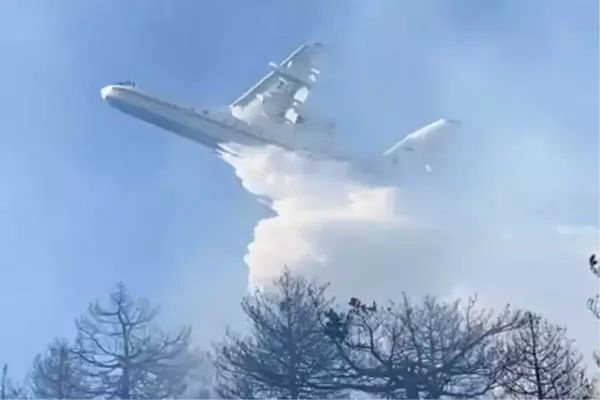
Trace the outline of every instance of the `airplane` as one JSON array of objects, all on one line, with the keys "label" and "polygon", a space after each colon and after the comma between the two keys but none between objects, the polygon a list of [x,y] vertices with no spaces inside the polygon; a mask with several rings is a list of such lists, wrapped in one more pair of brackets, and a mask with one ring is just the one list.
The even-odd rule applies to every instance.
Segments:
[{"label": "airplane", "polygon": [[[306,107],[306,102],[319,76],[324,47],[321,42],[302,45],[280,63],[269,63],[270,72],[228,106],[198,110],[166,100],[141,89],[131,80],[109,85],[101,88],[101,97],[111,106],[129,115],[202,144],[221,155],[225,154],[238,155],[231,144],[246,146],[264,146],[273,145],[311,158],[350,161],[336,145],[334,135],[335,123],[318,115]],[[458,123],[454,120],[442,118],[408,135],[382,153],[380,158],[390,165],[397,165],[401,152],[412,152],[418,149],[421,143],[444,127]]]}]

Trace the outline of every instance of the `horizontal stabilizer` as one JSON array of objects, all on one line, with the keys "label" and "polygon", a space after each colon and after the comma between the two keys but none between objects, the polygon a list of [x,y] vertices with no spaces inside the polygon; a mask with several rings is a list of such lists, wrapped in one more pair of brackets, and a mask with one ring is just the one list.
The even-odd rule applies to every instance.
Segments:
[{"label": "horizontal stabilizer", "polygon": [[[442,131],[442,129],[460,123],[456,120],[442,118],[411,133],[386,150],[383,154],[383,156],[391,160],[392,164],[396,165],[399,161],[400,153],[402,151],[410,152],[421,151],[424,146],[425,148],[428,142],[429,144],[435,135]],[[431,167],[426,164],[425,167],[427,171],[431,171]]]}]

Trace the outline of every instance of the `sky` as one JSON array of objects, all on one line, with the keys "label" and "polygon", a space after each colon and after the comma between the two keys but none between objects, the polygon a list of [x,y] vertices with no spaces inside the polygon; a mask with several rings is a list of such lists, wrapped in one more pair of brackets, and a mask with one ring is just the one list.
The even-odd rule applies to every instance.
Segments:
[{"label": "sky", "polygon": [[[135,294],[163,305],[162,319],[168,327],[191,322],[200,345],[219,338],[225,324],[240,324],[239,303],[251,280],[267,279],[286,265],[331,281],[340,296],[357,293],[364,297],[395,296],[402,290],[451,296],[477,292],[490,306],[509,302],[539,310],[571,330],[585,351],[596,345],[598,328],[585,308],[585,299],[597,290],[585,262],[598,243],[598,4],[590,1],[503,2],[495,4],[470,0],[409,2],[375,1],[152,1],[104,2],[9,0],[0,3],[1,88],[0,211],[1,319],[6,327],[0,338],[0,362],[7,362],[16,374],[26,371],[32,360],[56,336],[73,337],[73,319],[84,312],[88,301],[105,298],[116,281],[123,280]],[[310,103],[336,120],[340,145],[355,154],[377,154],[412,130],[443,116],[459,118],[464,124],[437,152],[431,176],[403,171],[404,185],[394,188],[355,183],[333,165],[318,165],[318,174],[309,176],[299,160],[275,151],[252,155],[233,168],[199,145],[127,117],[103,103],[98,92],[103,85],[127,79],[177,102],[199,107],[227,105],[267,72],[267,62],[282,59],[301,43],[322,40],[331,52]],[[276,218],[253,197],[255,188],[281,197]],[[288,238],[285,247],[277,239]]]}]

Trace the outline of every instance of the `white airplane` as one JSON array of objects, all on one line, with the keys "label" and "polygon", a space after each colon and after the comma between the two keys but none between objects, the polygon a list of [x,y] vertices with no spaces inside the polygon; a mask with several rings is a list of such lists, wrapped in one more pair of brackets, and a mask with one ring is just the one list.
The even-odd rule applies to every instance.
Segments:
[{"label": "white airplane", "polygon": [[[333,135],[334,123],[307,109],[306,101],[319,76],[323,45],[319,43],[302,45],[279,64],[270,63],[271,71],[228,107],[198,110],[171,102],[143,91],[130,81],[109,85],[101,89],[101,96],[110,105],[127,114],[200,143],[220,154],[227,153],[236,155],[230,144],[249,146],[260,146],[273,145],[314,158],[348,160],[337,147]],[[441,119],[408,135],[383,153],[382,158],[392,165],[396,165],[400,151],[415,151],[422,142],[440,129],[457,121]]]}]

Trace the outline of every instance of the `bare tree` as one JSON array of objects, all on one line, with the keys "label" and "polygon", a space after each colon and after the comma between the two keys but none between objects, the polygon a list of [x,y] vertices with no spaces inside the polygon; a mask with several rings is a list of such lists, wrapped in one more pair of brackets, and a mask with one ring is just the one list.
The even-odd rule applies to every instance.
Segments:
[{"label": "bare tree", "polygon": [[236,376],[224,369],[220,369],[217,387],[216,390],[220,398],[227,399],[256,399],[267,398],[260,396],[260,393],[275,391],[269,388],[265,389],[263,384],[250,376],[243,374]]},{"label": "bare tree", "polygon": [[596,399],[600,398],[600,392],[598,384],[598,376],[597,371],[590,380],[588,377],[585,387],[579,399]]},{"label": "bare tree", "polygon": [[251,335],[243,337],[227,331],[226,340],[215,348],[215,364],[217,372],[217,389],[220,396],[227,398],[325,398],[339,394],[322,385],[330,370],[336,367],[337,358],[336,349],[324,334],[321,328],[319,316],[330,304],[324,295],[327,285],[318,286],[301,277],[293,276],[288,269],[274,282],[273,288],[265,291],[258,290],[243,300],[242,307],[250,326]]},{"label": "bare tree", "polygon": [[186,392],[186,378],[197,364],[196,354],[190,351],[190,328],[181,329],[173,335],[164,333],[153,326],[154,319],[158,313],[158,308],[151,308],[146,300],[133,301],[123,283],[119,283],[116,289],[110,296],[109,305],[105,307],[98,302],[91,303],[88,308],[88,315],[80,318],[76,321],[77,337],[73,351],[86,366],[91,396],[99,397],[128,399],[133,398],[175,398]]},{"label": "bare tree", "polygon": [[86,384],[85,371],[85,366],[80,358],[73,353],[71,348],[66,340],[57,340],[49,345],[47,351],[44,355],[38,354],[35,358],[33,364],[33,371],[31,377],[31,389],[33,397],[43,399],[75,399],[88,397],[88,389]]},{"label": "bare tree", "polygon": [[[600,295],[597,294],[593,297],[588,299],[588,308],[592,313],[596,319],[600,321]],[[590,269],[596,279],[600,279],[600,269],[598,266],[598,261],[596,255],[592,254],[589,259],[589,263]],[[600,369],[600,352],[594,352],[594,358],[597,365]]]},{"label": "bare tree", "polygon": [[566,330],[556,325],[552,325],[538,315],[529,312],[526,317],[526,324],[520,329],[512,333],[509,343],[509,351],[507,355],[511,360],[502,379],[503,397],[522,398],[552,399],[587,398],[592,395],[593,390],[591,381],[587,378],[582,363],[582,356],[573,348],[573,341],[566,337]]},{"label": "bare tree", "polygon": [[0,400],[11,399],[24,399],[28,398],[28,394],[26,389],[24,385],[16,383],[9,377],[8,370],[8,364],[4,364],[2,369],[2,373],[0,381]]},{"label": "bare tree", "polygon": [[[592,313],[597,321],[600,322],[600,296],[597,292],[596,295],[588,299],[588,308]],[[599,263],[596,254],[591,254],[589,261],[589,266],[592,273],[596,279],[600,281],[600,272]],[[592,398],[599,398],[600,388],[598,385],[598,375],[596,375],[593,380],[591,389],[593,393]],[[596,366],[600,368],[600,351],[595,351],[593,355]]]},{"label": "bare tree", "polygon": [[325,331],[335,342],[341,356],[350,370],[337,377],[337,382],[345,387],[388,398],[436,398],[445,397],[464,398],[480,396],[488,393],[496,386],[506,366],[506,360],[503,356],[502,336],[522,325],[521,313],[511,311],[508,307],[496,317],[488,310],[475,311],[475,299],[470,299],[466,306],[458,301],[451,303],[439,303],[434,297],[426,297],[421,305],[414,305],[404,294],[401,303],[390,303],[389,307],[368,306],[355,298],[351,298],[349,311],[342,313],[331,310],[325,315]]}]

